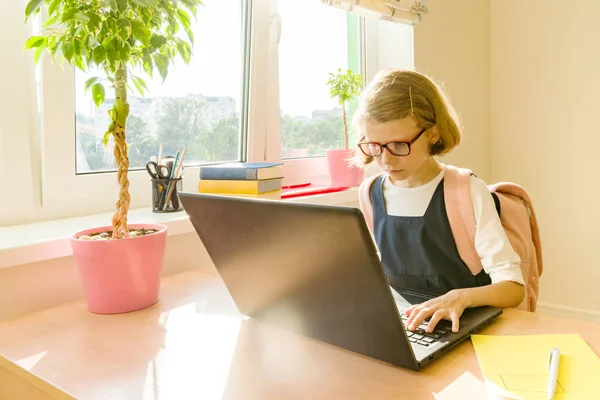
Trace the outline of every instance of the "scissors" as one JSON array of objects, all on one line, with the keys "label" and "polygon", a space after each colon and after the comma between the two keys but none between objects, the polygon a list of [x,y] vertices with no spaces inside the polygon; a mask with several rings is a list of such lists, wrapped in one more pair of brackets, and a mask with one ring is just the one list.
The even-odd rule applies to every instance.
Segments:
[{"label": "scissors", "polygon": [[152,178],[157,179],[170,179],[171,171],[167,166],[158,164],[154,161],[148,161],[146,164],[146,169],[148,173]]}]

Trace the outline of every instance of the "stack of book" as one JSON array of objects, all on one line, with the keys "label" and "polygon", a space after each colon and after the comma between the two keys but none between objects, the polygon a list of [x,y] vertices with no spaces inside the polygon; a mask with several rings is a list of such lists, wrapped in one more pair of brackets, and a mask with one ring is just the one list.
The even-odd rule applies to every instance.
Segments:
[{"label": "stack of book", "polygon": [[265,162],[253,163],[247,162],[214,165],[201,167],[199,176],[198,191],[202,193],[248,197],[276,199],[281,199],[281,194],[283,177],[281,163]]}]

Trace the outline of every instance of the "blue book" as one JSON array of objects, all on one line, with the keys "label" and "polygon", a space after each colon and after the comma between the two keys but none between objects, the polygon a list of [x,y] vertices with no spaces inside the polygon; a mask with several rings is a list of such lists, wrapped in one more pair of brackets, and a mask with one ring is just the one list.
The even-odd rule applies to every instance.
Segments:
[{"label": "blue book", "polygon": [[209,180],[261,180],[277,178],[282,178],[282,162],[239,162],[237,163],[230,163],[206,166],[201,167],[199,175],[200,179]]}]

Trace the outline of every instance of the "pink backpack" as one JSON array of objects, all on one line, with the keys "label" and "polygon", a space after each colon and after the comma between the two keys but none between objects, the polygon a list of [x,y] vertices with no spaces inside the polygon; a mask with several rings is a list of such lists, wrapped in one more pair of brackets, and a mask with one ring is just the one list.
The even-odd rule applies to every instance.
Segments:
[{"label": "pink backpack", "polygon": [[[523,188],[516,184],[507,182],[496,183],[488,186],[491,193],[495,193],[500,203],[500,219],[511,245],[522,261],[520,265],[525,283],[525,296],[523,302],[516,308],[535,312],[536,308],[539,290],[539,278],[543,272],[542,249],[536,215],[529,196]],[[444,180],[444,191],[447,214],[459,254],[461,258],[469,268],[472,274],[476,275],[484,269],[475,247],[475,220],[470,193],[470,177],[473,173],[469,170],[446,165],[446,174]],[[364,181],[359,188],[359,205],[369,228],[373,231],[372,212],[372,207],[370,199],[370,188],[374,180],[383,174],[377,174]]]}]

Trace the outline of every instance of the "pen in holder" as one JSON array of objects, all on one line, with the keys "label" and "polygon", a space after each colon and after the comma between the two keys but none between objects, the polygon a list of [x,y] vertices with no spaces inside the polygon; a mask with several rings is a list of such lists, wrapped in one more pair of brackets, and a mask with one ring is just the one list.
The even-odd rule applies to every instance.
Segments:
[{"label": "pen in holder", "polygon": [[[178,192],[182,190],[182,176],[176,179],[160,178],[151,178],[152,186],[152,212],[171,212],[180,211],[183,209],[178,195]],[[170,196],[168,195],[170,190]]]}]

